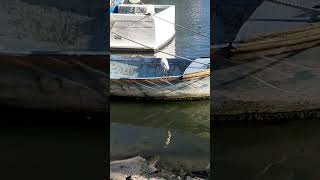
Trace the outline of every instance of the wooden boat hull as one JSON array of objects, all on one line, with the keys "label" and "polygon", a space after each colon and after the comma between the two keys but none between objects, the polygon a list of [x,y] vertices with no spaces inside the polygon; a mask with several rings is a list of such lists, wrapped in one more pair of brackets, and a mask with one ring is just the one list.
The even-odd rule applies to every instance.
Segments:
[{"label": "wooden boat hull", "polygon": [[[288,54],[301,51],[310,48],[320,45],[320,23],[313,23],[294,30],[278,33],[268,35],[259,37],[243,42],[239,42],[235,44],[236,48],[227,50],[229,52],[224,51],[223,54],[233,60],[246,61],[257,59],[263,57],[268,57],[285,54]],[[220,53],[213,50],[213,55]]]},{"label": "wooden boat hull", "polygon": [[[111,96],[132,98],[147,99],[170,100],[186,100],[205,99],[209,98],[210,94],[210,69],[180,76],[179,75],[173,76],[156,77],[144,78],[114,78],[112,72],[115,67],[111,64],[111,79],[110,90]],[[154,64],[150,63],[150,65],[143,67],[145,72],[137,72],[140,74],[147,73],[156,69],[159,68],[159,63]],[[170,63],[179,63],[179,60],[171,60]],[[127,72],[131,70],[121,70],[124,72]]]},{"label": "wooden boat hull", "polygon": [[40,54],[36,53],[19,53],[0,53],[1,62],[0,71],[1,72],[0,81],[1,86],[0,91],[0,104],[4,106],[27,108],[32,108],[48,110],[73,111],[94,112],[106,112],[108,96],[107,92],[108,84],[106,54],[84,54],[44,53]]}]

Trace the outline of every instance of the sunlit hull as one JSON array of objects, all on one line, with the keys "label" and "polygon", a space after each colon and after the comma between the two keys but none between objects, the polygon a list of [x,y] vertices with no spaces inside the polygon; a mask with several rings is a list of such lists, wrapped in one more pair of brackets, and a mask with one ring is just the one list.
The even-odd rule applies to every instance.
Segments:
[{"label": "sunlit hull", "polygon": [[111,50],[140,51],[154,51],[166,45],[175,35],[175,6],[167,5],[155,5],[156,13],[155,15],[129,14],[124,14],[114,13],[110,15],[110,21],[111,25],[110,30],[110,46]]}]

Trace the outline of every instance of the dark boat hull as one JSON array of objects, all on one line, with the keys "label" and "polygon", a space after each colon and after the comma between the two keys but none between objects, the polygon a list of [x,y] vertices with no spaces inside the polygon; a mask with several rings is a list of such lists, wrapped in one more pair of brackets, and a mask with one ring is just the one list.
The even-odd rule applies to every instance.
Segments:
[{"label": "dark boat hull", "polygon": [[[319,95],[319,63],[318,59],[319,45],[319,23],[314,23],[310,24],[310,15],[306,14],[303,16],[301,10],[283,6],[279,6],[269,2],[264,2],[250,17],[241,27],[240,33],[234,33],[236,38],[231,40],[238,43],[235,49],[227,48],[218,50],[212,48],[212,55],[214,56],[215,74],[213,80],[214,87],[211,110],[212,112],[212,117],[215,121],[224,120],[238,121],[242,120],[246,121],[251,120],[273,120],[278,121],[282,120],[315,119],[319,117],[320,102]],[[317,0],[298,2],[310,8],[317,3]],[[225,19],[226,23],[232,25],[232,21]]]},{"label": "dark boat hull", "polygon": [[74,111],[95,112],[102,112],[107,110],[107,92],[108,86],[107,67],[107,56],[102,54],[98,55],[89,54],[85,55],[67,54],[56,53],[48,54],[44,53],[40,54],[26,53],[0,53],[1,64],[0,69],[1,74],[0,79],[0,104],[4,106],[27,108],[32,108],[48,110]]}]

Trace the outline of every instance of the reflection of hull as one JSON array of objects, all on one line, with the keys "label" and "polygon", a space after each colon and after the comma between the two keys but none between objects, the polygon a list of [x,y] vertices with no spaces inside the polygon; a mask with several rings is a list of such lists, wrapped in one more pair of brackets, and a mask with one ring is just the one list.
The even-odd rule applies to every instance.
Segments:
[{"label": "reflection of hull", "polygon": [[[166,104],[160,103],[148,104],[146,108],[144,103],[129,102],[121,101],[113,101],[110,106],[111,110],[111,119],[112,123],[117,123],[134,125],[140,127],[162,128],[166,129],[179,130],[191,132],[197,134],[210,131],[210,105],[209,101],[189,102],[168,103]],[[128,109],[127,113],[123,113],[123,109]]]},{"label": "reflection of hull", "polygon": [[111,50],[122,51],[120,50],[135,51],[154,51],[162,47],[172,40],[175,34],[175,7],[168,5],[155,5],[156,11],[160,11],[153,16],[140,14],[124,14],[114,13],[110,15],[111,28],[110,37],[110,46]]},{"label": "reflection of hull", "polygon": [[98,55],[91,54],[69,55],[62,53],[44,53],[38,54],[34,53],[16,52],[14,53],[3,53],[0,55],[1,61],[1,75],[0,81],[1,85],[0,102],[3,105],[16,107],[71,111],[106,111],[107,99],[106,88],[107,77],[106,72],[106,55],[102,54]]},{"label": "reflection of hull", "polygon": [[317,118],[313,120],[309,119],[305,121],[295,121],[276,123],[265,123],[261,122],[249,123],[225,124],[221,126],[215,126],[215,134],[218,138],[211,151],[215,152],[214,157],[215,171],[220,173],[214,173],[214,179],[239,179],[239,177],[256,177],[253,179],[285,179],[290,176],[292,171],[298,170],[300,175],[294,174],[295,178],[299,179],[303,179],[307,176],[313,179],[312,177],[319,177],[320,173],[318,170],[320,159],[318,155],[318,142],[320,138],[320,132],[318,128],[320,124]]},{"label": "reflection of hull", "polygon": [[111,140],[110,159],[121,159],[138,155],[145,157],[161,156],[161,163],[167,167],[172,168],[176,167],[180,169],[196,171],[203,171],[209,162],[210,146],[209,140],[210,138],[210,101],[185,102],[151,103],[120,101],[112,101],[110,105],[110,111],[111,129],[110,134]]},{"label": "reflection of hull", "polygon": [[160,65],[160,59],[156,58],[152,59],[111,60],[111,86],[110,91],[111,95],[115,96],[136,98],[155,99],[175,100],[198,99],[208,98],[210,95],[210,69],[207,68],[203,69],[199,68],[197,71],[184,74],[184,73],[188,68],[191,62],[180,59],[175,59],[169,60],[170,69],[168,72],[168,76],[164,75]]}]

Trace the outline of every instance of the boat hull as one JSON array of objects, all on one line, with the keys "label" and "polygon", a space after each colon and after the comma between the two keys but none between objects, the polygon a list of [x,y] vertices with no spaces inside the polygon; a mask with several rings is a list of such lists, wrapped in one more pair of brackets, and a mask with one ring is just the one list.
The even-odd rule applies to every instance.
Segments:
[{"label": "boat hull", "polygon": [[286,55],[304,50],[320,45],[320,23],[312,23],[293,30],[261,36],[256,38],[244,41],[238,42],[235,44],[235,48],[229,48],[227,47],[219,49],[212,49],[212,53],[213,57],[219,58],[227,57],[234,61],[239,61],[241,62],[254,60],[269,57],[281,55]]},{"label": "boat hull", "polygon": [[107,70],[106,55],[84,55],[48,54],[18,53],[0,53],[1,62],[0,71],[1,72],[0,81],[1,86],[0,91],[0,104],[4,106],[36,109],[66,111],[89,112],[106,112],[108,99],[107,88],[108,79],[106,74]]},{"label": "boat hull", "polygon": [[143,81],[134,81],[128,82],[117,80],[111,80],[111,85],[110,91],[112,96],[121,97],[125,97],[143,99],[171,100],[188,100],[205,99],[209,98],[210,94],[210,77],[208,77],[190,80],[179,80],[179,79],[171,81],[162,80],[161,82]]},{"label": "boat hull", "polygon": [[[111,79],[110,90],[111,96],[118,97],[145,99],[170,100],[184,100],[207,99],[210,95],[210,69],[206,68],[200,69],[202,67],[197,67],[198,71],[193,69],[195,67],[191,65],[190,61],[184,61],[180,59],[169,59],[170,71],[168,76],[164,75],[161,69],[159,58],[145,58],[139,59],[123,60],[118,61],[116,60],[111,60],[111,73],[110,71]],[[188,70],[192,67],[193,71]]]},{"label": "boat hull", "polygon": [[166,45],[168,43],[174,38],[175,34],[175,7],[167,5],[156,5],[155,9],[165,9],[160,12],[153,15],[125,14],[119,14],[115,13],[110,15],[110,20],[111,24],[110,31],[110,49],[113,51],[155,51]]}]

